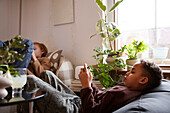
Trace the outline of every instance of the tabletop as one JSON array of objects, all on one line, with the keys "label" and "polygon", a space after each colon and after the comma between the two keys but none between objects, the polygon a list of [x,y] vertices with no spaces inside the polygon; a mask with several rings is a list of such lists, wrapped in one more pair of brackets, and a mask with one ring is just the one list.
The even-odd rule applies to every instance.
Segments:
[{"label": "tabletop", "polygon": [[12,105],[24,102],[29,102],[37,100],[42,98],[46,96],[46,95],[45,91],[42,90],[38,88],[30,90],[31,89],[27,89],[29,88],[23,90],[21,95],[15,96],[17,97],[12,97],[12,88],[8,88],[7,91],[8,89],[8,94],[4,99],[0,99],[0,106],[5,106]]}]

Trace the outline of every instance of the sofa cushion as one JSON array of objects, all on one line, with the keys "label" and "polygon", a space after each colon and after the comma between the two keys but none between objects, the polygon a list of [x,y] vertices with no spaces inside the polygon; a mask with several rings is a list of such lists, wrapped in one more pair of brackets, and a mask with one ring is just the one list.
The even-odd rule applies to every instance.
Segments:
[{"label": "sofa cushion", "polygon": [[50,60],[51,65],[50,70],[51,71],[55,73],[56,73],[57,68],[58,70],[59,60],[61,56],[62,50],[56,50],[53,52],[51,52],[46,55],[46,58],[47,56]]},{"label": "sofa cushion", "polygon": [[46,58],[47,56],[50,60],[51,62],[51,67],[50,71],[51,71],[63,81],[63,83],[64,83],[69,87],[71,86],[71,82],[74,78],[74,69],[72,64],[71,61],[62,55],[61,56],[62,50],[56,50],[53,52],[51,52],[46,55]]},{"label": "sofa cushion", "polygon": [[112,113],[170,113],[170,99],[169,101],[170,97],[170,81],[168,80],[162,80],[162,81],[161,85],[152,90],[147,93],[143,95],[138,99],[132,102],[117,110]]},{"label": "sofa cushion", "polygon": [[71,61],[66,58],[67,57],[61,56],[59,63],[58,70],[57,68],[56,74],[60,79],[61,80],[69,87],[71,86],[71,82],[74,78],[74,69],[72,64]]}]

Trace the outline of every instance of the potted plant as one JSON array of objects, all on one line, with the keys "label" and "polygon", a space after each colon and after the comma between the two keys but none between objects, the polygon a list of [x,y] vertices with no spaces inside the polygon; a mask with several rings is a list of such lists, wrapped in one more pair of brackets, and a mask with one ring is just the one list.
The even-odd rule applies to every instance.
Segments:
[{"label": "potted plant", "polygon": [[[125,64],[123,59],[119,57],[120,58],[115,58],[112,62],[108,63],[104,63],[104,55],[108,55],[111,52],[115,53],[115,51],[110,51],[106,50],[102,51],[102,49],[98,47],[99,48],[94,49],[94,51],[98,54],[94,55],[93,54],[93,58],[95,58],[97,63],[97,66],[95,68],[92,66],[87,67],[90,68],[90,69],[94,76],[93,78],[96,79],[98,79],[100,82],[106,89],[112,87],[118,83],[119,81],[120,83],[120,77],[118,73],[117,74],[117,70],[122,69],[126,67],[126,64]],[[110,72],[113,70],[115,70],[115,71],[114,75],[111,76]]]},{"label": "potted plant", "polygon": [[[107,49],[106,51],[105,49],[103,53],[107,53],[107,55],[106,62],[111,63],[115,60],[116,57],[120,57],[122,55],[122,51],[118,51],[114,50],[117,49],[112,45],[114,40],[120,35],[120,33],[119,29],[118,29],[116,24],[113,22],[108,22],[107,19],[109,14],[115,10],[115,8],[124,0],[118,0],[110,9],[110,10],[105,6],[101,0],[96,0],[96,3],[97,5],[104,15],[104,20],[100,15],[100,20],[97,21],[96,25],[96,29],[97,33],[96,33],[89,38],[91,38],[98,35],[102,38],[102,44],[104,48],[108,48]],[[108,9],[109,11],[107,12],[106,10]]]},{"label": "potted plant", "polygon": [[20,35],[17,35],[17,36],[13,38],[10,40],[8,40],[6,41],[4,46],[2,47],[0,47],[0,70],[2,70],[5,74],[2,75],[5,77],[10,78],[10,74],[19,75],[20,77],[20,75],[14,68],[14,66],[8,65],[14,63],[17,59],[22,61],[22,58],[25,56],[19,53],[15,50],[12,48],[19,49],[23,50],[24,49],[26,45],[25,44],[21,44],[22,41],[24,41],[23,37],[22,39]]},{"label": "potted plant", "polygon": [[[124,51],[124,49],[120,49],[120,51],[115,51],[115,47],[114,49],[112,43],[120,34],[120,32],[119,30],[114,22],[109,22],[108,23],[107,18],[109,14],[110,13],[115,10],[115,8],[124,0],[119,0],[112,6],[108,12],[105,10],[108,9],[103,3],[101,0],[95,0],[97,5],[104,15],[104,19],[102,18],[101,17],[103,16],[100,16],[100,20],[97,21],[96,25],[96,29],[97,33],[96,33],[89,38],[91,38],[98,35],[103,39],[102,44],[104,47],[109,49],[105,50],[98,48],[92,50],[98,53],[92,57],[95,58],[97,62],[97,68],[93,68],[93,66],[88,67],[91,68],[91,72],[95,75],[94,78],[99,79],[99,80],[104,87],[107,88],[112,87],[112,86],[117,84],[118,82],[118,77],[113,77],[115,78],[111,77],[109,72],[114,69],[118,70],[121,66],[121,68],[125,67],[124,61],[120,58],[115,59],[117,58],[114,57],[118,57],[120,56],[122,51]],[[103,57],[107,55],[109,57],[113,58],[113,60],[107,63],[104,62],[105,57]],[[115,74],[116,76],[117,74],[117,70]]]},{"label": "potted plant", "polygon": [[108,63],[112,63],[113,65],[113,61],[116,59],[121,57],[123,53],[126,48],[126,45],[120,48],[120,49],[116,51],[112,50],[105,50],[103,51],[107,51],[107,55],[108,57],[106,59],[107,64]]},{"label": "potted plant", "polygon": [[15,37],[10,40],[8,40],[6,41],[4,46],[2,47],[0,47],[0,70],[1,76],[0,74],[1,79],[0,86],[5,86],[0,88],[1,92],[0,94],[0,98],[3,98],[8,94],[6,90],[4,89],[12,85],[13,83],[11,75],[12,74],[16,76],[20,76],[20,74],[15,70],[14,66],[10,66],[9,64],[14,63],[16,59],[21,60],[24,56],[25,55],[20,54],[16,51],[13,49],[11,48],[20,49],[24,49],[25,45],[26,44],[21,44],[21,43],[24,39],[20,38],[22,37],[18,35],[18,36]]},{"label": "potted plant", "polygon": [[98,36],[102,37],[103,41],[102,40],[102,45],[106,47],[104,48],[110,48],[110,50],[113,50],[114,49],[112,43],[120,34],[120,32],[115,23],[113,22],[107,22],[107,17],[109,14],[110,13],[115,10],[115,8],[124,0],[118,0],[109,11],[108,14],[106,10],[107,8],[103,3],[101,0],[96,0],[96,3],[102,12],[103,12],[104,16],[104,20],[102,17],[101,19],[97,21],[96,26],[97,33],[91,36],[90,38],[95,37],[93,36],[100,35]]},{"label": "potted plant", "polygon": [[128,59],[126,59],[127,69],[127,70],[131,70],[131,68],[138,60],[138,59],[137,55],[142,52],[145,52],[143,51],[147,50],[148,45],[143,43],[145,42],[143,41],[135,41],[135,39],[132,43],[125,47],[127,52],[128,53],[124,53],[128,56]]}]

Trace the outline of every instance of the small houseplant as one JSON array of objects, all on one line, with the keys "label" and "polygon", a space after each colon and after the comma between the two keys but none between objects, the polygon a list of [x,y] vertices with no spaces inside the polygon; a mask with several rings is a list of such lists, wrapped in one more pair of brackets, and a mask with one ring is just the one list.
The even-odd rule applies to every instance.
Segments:
[{"label": "small houseplant", "polygon": [[[0,98],[4,98],[8,93],[6,89],[5,88],[9,87],[14,83],[12,79],[11,74],[15,75],[16,76],[20,76],[20,75],[14,68],[14,66],[12,66],[8,65],[14,63],[16,59],[21,60],[25,56],[21,54],[20,54],[12,48],[19,49],[23,49],[25,48],[25,44],[21,44],[21,43],[24,39],[20,38],[22,37],[18,35],[18,36],[15,37],[10,40],[7,40],[3,46],[1,47],[0,48],[0,74],[1,72],[0,79],[1,80],[0,84],[1,88],[0,86],[1,93],[0,91]],[[3,73],[4,71],[4,75]]]},{"label": "small houseplant", "polygon": [[1,70],[6,74],[3,74],[3,76],[8,78],[9,76],[10,78],[10,74],[16,75],[20,75],[19,76],[21,75],[13,68],[16,66],[8,65],[14,63],[16,60],[17,59],[22,61],[22,58],[25,56],[19,53],[15,50],[14,51],[14,47],[15,49],[19,49],[23,50],[24,49],[26,45],[21,43],[23,41],[24,41],[23,37],[22,39],[20,35],[17,35],[17,36],[13,38],[10,40],[8,40],[6,41],[4,46],[2,47],[0,47],[0,70]]},{"label": "small houseplant", "polygon": [[[119,57],[114,59],[111,63],[104,63],[104,59],[103,55],[107,55],[111,52],[115,53],[114,52],[116,51],[112,51],[106,50],[102,51],[102,49],[98,47],[99,48],[94,49],[94,50],[97,54],[92,56],[94,57],[92,58],[96,59],[97,65],[97,67],[95,68],[92,66],[87,67],[90,68],[92,73],[94,74],[93,78],[96,79],[98,79],[100,82],[106,89],[112,87],[118,83],[120,79],[120,77],[118,73],[117,74],[117,70],[122,69],[126,67],[126,64],[125,64],[123,59]],[[113,71],[111,70],[115,70],[115,72],[113,76],[110,75],[110,71]],[[123,49],[118,50],[120,51]]]},{"label": "small houseplant", "polygon": [[135,39],[132,43],[126,46],[126,51],[128,52],[124,53],[128,56],[128,59],[126,61],[127,66],[127,70],[130,70],[134,63],[135,63],[139,60],[138,59],[137,55],[140,53],[145,51],[146,50],[147,50],[148,45],[143,43],[145,42],[143,41],[135,41]]}]

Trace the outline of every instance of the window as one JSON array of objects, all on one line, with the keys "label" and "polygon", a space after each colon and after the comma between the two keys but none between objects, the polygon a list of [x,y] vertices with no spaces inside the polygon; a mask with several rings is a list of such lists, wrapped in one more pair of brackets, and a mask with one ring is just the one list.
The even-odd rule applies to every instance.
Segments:
[{"label": "window", "polygon": [[126,44],[127,44],[131,43],[134,39],[137,40],[141,40],[148,44],[149,48],[143,55],[144,58],[153,58],[153,48],[158,47],[166,47],[170,48],[170,17],[169,13],[170,9],[169,4],[170,4],[170,0],[124,0],[118,7],[116,11],[116,21],[119,27],[121,34],[119,38],[118,39],[118,46],[121,47]]}]

